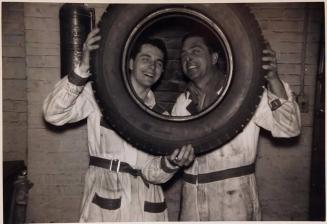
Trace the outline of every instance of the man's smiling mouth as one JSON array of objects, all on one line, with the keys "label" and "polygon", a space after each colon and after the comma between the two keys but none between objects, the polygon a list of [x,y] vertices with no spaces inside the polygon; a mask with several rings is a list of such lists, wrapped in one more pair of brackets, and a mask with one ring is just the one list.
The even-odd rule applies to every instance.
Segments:
[{"label": "man's smiling mouth", "polygon": [[199,67],[195,65],[191,65],[186,68],[189,70],[193,70]]},{"label": "man's smiling mouth", "polygon": [[151,73],[144,73],[145,76],[153,78],[151,77],[153,77],[155,76]]}]

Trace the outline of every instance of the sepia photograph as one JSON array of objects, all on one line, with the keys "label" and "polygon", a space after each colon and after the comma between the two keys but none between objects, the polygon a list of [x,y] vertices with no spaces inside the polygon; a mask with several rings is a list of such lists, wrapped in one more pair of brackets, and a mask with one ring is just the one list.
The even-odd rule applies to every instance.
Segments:
[{"label": "sepia photograph", "polygon": [[110,2],[9,2],[1,2],[2,74],[2,155],[3,223],[147,222],[166,221],[326,221],[325,154],[325,2],[225,2]]}]

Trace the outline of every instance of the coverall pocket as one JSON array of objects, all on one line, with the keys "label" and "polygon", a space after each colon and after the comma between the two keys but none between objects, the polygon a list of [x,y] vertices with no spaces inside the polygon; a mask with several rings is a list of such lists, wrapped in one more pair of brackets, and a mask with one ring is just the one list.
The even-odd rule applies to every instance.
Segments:
[{"label": "coverall pocket", "polygon": [[110,198],[106,198],[99,196],[96,192],[93,198],[92,203],[93,203],[104,209],[111,210],[116,210],[120,208],[121,206],[121,197],[119,198],[114,199]]},{"label": "coverall pocket", "polygon": [[153,202],[145,201],[144,204],[144,210],[145,212],[154,213],[160,213],[165,211],[167,207],[165,201],[161,202]]}]

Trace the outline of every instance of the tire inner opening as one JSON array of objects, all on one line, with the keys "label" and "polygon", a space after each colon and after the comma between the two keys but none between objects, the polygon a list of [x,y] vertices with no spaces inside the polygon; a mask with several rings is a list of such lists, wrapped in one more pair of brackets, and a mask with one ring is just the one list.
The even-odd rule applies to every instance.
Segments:
[{"label": "tire inner opening", "polygon": [[[176,121],[182,121],[191,120],[208,113],[218,106],[226,94],[232,78],[233,64],[230,46],[227,39],[218,24],[214,24],[210,19],[193,11],[176,10],[167,11],[148,16],[138,23],[138,24],[131,33],[126,43],[123,58],[123,73],[126,86],[131,95],[139,106],[147,112],[161,119]],[[219,56],[217,65],[220,71],[223,75],[223,88],[215,101],[210,105],[197,114],[193,114],[189,116],[181,117],[175,117],[161,114],[147,107],[136,95],[129,80],[130,72],[128,68],[128,61],[130,57],[131,51],[138,41],[147,38],[157,38],[162,40],[165,44],[167,49],[166,64],[163,74],[159,80],[152,88],[155,95],[156,103],[160,105],[164,110],[170,113],[178,96],[185,91],[189,80],[183,73],[180,59],[183,37],[190,33],[198,33],[203,34],[214,40],[214,47]]]}]

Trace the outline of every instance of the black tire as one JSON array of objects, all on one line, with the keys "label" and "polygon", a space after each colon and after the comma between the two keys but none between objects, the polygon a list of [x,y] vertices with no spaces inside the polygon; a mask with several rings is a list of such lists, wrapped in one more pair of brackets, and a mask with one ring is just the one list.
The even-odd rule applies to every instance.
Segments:
[{"label": "black tire", "polygon": [[[110,5],[104,14],[99,25],[102,38],[101,44],[96,56],[94,68],[95,75],[93,86],[103,114],[105,118],[120,135],[134,146],[147,152],[158,155],[170,154],[174,149],[186,144],[193,144],[196,154],[204,153],[217,148],[231,139],[240,132],[252,117],[260,100],[263,91],[264,79],[261,60],[264,43],[261,32],[255,19],[244,5],[236,4],[202,4],[174,5],[152,4],[143,5],[139,4],[134,5]],[[165,120],[152,116],[141,108],[129,94],[124,83],[122,72],[122,59],[123,49],[128,36],[138,22],[145,17],[158,10],[170,7],[181,7],[191,9],[205,15],[221,28],[231,45],[234,63],[234,71],[232,83],[225,96],[218,106],[204,116],[191,120],[179,122]]]}]

